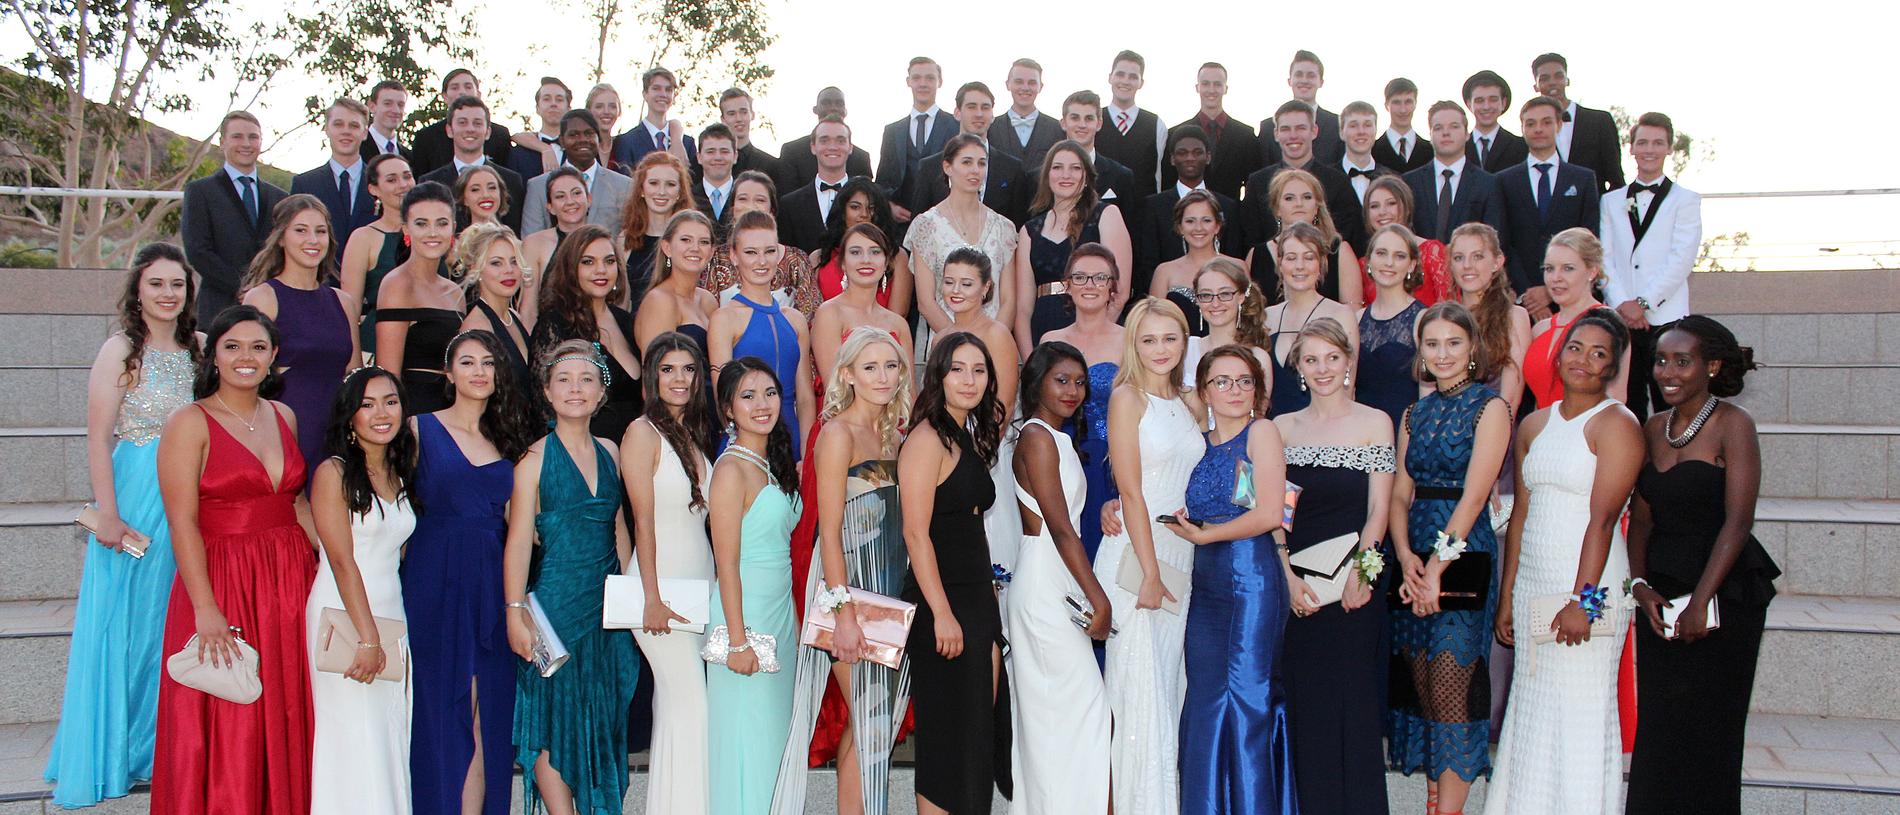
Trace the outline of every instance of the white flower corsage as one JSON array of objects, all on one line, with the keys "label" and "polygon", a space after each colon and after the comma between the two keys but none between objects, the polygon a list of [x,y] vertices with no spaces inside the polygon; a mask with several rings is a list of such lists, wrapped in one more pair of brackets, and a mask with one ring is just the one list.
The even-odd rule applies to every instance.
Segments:
[{"label": "white flower corsage", "polygon": [[1467,545],[1466,541],[1453,538],[1441,529],[1437,534],[1432,550],[1438,560],[1445,562],[1456,560],[1466,551]]},{"label": "white flower corsage", "polygon": [[1354,568],[1364,585],[1371,586],[1375,585],[1385,566],[1385,562],[1382,553],[1376,548],[1364,550],[1354,557],[1355,564]]},{"label": "white flower corsage", "polygon": [[828,613],[834,614],[841,608],[852,601],[848,586],[843,585],[821,589],[817,594],[815,600],[818,607]]}]

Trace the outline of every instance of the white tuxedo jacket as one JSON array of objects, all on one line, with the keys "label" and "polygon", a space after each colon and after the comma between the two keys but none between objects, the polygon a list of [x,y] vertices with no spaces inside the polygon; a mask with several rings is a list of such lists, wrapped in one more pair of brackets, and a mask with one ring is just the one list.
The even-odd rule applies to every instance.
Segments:
[{"label": "white tuxedo jacket", "polygon": [[1646,317],[1652,326],[1673,321],[1690,314],[1688,284],[1693,265],[1699,253],[1701,234],[1701,195],[1673,181],[1669,192],[1663,198],[1639,244],[1630,221],[1627,187],[1606,192],[1601,199],[1601,239],[1605,249],[1606,303],[1612,307],[1640,296],[1651,305]]}]

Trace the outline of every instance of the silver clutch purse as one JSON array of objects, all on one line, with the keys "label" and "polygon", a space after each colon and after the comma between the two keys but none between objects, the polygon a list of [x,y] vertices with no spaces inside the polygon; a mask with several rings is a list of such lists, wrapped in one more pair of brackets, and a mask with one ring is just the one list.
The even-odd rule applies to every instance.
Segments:
[{"label": "silver clutch purse", "polygon": [[[746,642],[757,656],[759,663],[759,673],[777,673],[781,668],[776,653],[776,636],[757,633],[747,629]],[[708,663],[722,665],[727,664],[729,653],[729,629],[722,624],[713,627],[708,634],[700,655]]]}]

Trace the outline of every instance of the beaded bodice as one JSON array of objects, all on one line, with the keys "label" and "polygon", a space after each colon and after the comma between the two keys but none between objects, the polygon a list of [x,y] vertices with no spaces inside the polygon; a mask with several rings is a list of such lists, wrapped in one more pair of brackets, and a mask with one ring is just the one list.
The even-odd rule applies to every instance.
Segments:
[{"label": "beaded bodice", "polygon": [[163,351],[147,347],[142,353],[137,385],[124,393],[113,434],[120,440],[141,446],[157,439],[171,413],[192,400],[192,384],[194,373],[189,350]]}]

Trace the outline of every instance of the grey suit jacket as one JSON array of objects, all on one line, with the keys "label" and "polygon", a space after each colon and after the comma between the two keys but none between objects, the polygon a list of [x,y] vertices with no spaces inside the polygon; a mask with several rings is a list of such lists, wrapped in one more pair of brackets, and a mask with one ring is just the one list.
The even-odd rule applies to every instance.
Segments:
[{"label": "grey suit jacket", "polygon": [[[597,172],[591,190],[591,201],[587,216],[587,223],[601,226],[612,232],[619,228],[624,206],[632,194],[633,180],[602,165]],[[554,224],[548,215],[546,197],[546,187],[550,173],[545,173],[528,180],[526,189],[522,227],[522,236],[530,235],[548,228]]]}]

